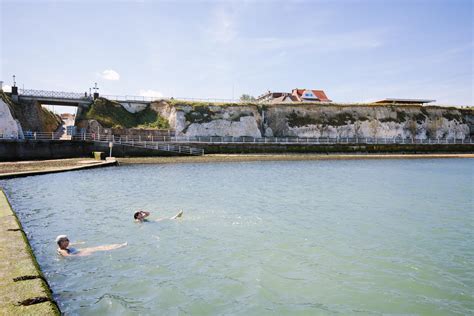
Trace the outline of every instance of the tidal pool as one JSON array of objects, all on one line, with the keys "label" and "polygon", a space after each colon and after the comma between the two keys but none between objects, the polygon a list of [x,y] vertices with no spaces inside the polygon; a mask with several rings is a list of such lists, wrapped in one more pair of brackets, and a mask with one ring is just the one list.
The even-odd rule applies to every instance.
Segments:
[{"label": "tidal pool", "polygon": [[[133,165],[15,179],[1,182],[24,227],[39,263],[54,292],[54,296],[63,312],[69,315],[107,314],[111,315],[238,314],[242,315],[289,314],[388,314],[461,315],[474,313],[474,226],[473,191],[474,160],[470,159],[422,160],[382,160]],[[85,246],[124,242],[130,243],[124,248],[80,258],[58,258],[54,238],[60,234],[68,234],[71,239],[86,242]],[[132,216],[135,209],[150,209],[154,218],[174,215],[178,209],[184,209],[184,218],[178,221],[134,223]]]}]

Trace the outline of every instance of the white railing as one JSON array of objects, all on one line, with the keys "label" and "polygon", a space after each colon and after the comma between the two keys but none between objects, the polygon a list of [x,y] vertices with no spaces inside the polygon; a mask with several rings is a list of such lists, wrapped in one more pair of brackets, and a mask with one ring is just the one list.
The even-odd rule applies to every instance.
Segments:
[{"label": "white railing", "polygon": [[97,142],[104,142],[118,144],[126,146],[138,147],[142,148],[151,149],[169,152],[173,152],[182,154],[193,155],[204,155],[204,149],[196,148],[184,145],[178,145],[155,141],[147,141],[145,136],[142,140],[140,136],[136,139],[132,137],[130,139],[127,137],[110,135],[104,134],[100,135],[93,133],[91,134],[78,134],[73,137],[73,139],[80,140],[91,140]]},{"label": "white railing", "polygon": [[142,141],[153,142],[180,143],[199,143],[208,144],[217,143],[221,144],[238,143],[279,144],[474,144],[474,138],[439,138],[433,139],[429,138],[425,139],[417,138],[394,138],[348,137],[338,137],[334,138],[324,137],[315,138],[293,137],[260,137],[260,138],[244,136],[239,137],[225,136],[196,136],[192,137],[186,136],[149,136],[134,135],[132,136],[121,136],[125,141],[144,142]]},{"label": "white railing", "polygon": [[[24,140],[43,141],[50,141],[54,140],[67,141],[73,140],[80,141],[91,141],[105,143],[113,142],[114,144],[151,149],[169,152],[172,152],[189,155],[204,155],[204,149],[196,148],[184,145],[169,144],[162,142],[150,142],[145,139],[141,140],[132,138],[131,139],[104,134],[101,135],[92,133],[79,133],[73,136],[69,135],[61,137],[54,132],[49,133],[37,132],[26,132],[24,135]],[[11,140],[18,140],[18,138],[13,138],[8,135],[0,134],[0,139]]]},{"label": "white railing", "polygon": [[[245,136],[238,137],[228,136],[178,136],[128,135],[118,136],[109,134],[91,133],[77,133],[73,136],[69,135],[60,137],[61,136],[54,132],[46,133],[25,131],[23,137],[28,140],[62,140],[107,141],[120,142],[124,144],[178,143],[194,143],[211,144],[216,143],[220,144],[235,143],[281,144],[474,144],[474,137],[460,138],[402,138],[398,137],[392,138],[350,137],[338,137],[334,138],[326,137],[307,137],[258,137],[260,138]],[[0,134],[0,139],[19,139],[14,135]]]}]

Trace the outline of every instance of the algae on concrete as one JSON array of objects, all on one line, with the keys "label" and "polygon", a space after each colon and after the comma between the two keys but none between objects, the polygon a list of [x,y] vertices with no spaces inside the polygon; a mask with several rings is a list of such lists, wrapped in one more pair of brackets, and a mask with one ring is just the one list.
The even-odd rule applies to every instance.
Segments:
[{"label": "algae on concrete", "polygon": [[[42,274],[30,247],[29,243],[22,229],[21,225],[13,211],[3,191],[0,191],[0,301],[0,315],[59,315],[59,311],[56,305],[52,299],[52,294]],[[20,302],[35,298],[42,298],[47,300],[41,303],[26,306],[22,306]],[[33,276],[37,278],[15,282],[14,279],[25,276]]]}]

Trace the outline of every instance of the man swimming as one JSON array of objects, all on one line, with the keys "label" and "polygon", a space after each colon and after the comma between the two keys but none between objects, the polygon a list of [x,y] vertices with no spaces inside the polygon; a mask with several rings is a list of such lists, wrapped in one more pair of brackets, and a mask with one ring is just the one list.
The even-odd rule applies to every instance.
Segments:
[{"label": "man swimming", "polygon": [[[151,213],[147,211],[143,211],[139,210],[134,213],[134,218],[136,222],[142,222],[147,221],[146,216],[147,218],[150,214]],[[182,217],[183,213],[183,212],[181,209],[176,215],[170,218],[161,218],[153,220],[155,221],[160,221],[168,219],[172,219],[170,220],[176,219]]]},{"label": "man swimming", "polygon": [[60,235],[56,237],[56,242],[58,247],[57,251],[59,255],[66,256],[87,256],[95,252],[112,250],[121,248],[126,246],[127,242],[120,244],[115,244],[93,247],[77,249],[68,247],[73,244],[69,242],[67,235]]}]

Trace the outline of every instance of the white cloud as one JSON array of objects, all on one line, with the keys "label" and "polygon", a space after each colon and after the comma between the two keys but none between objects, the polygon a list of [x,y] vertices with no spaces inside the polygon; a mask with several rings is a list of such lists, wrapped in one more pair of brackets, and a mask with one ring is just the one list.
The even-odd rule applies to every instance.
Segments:
[{"label": "white cloud", "polygon": [[106,69],[101,73],[101,77],[104,79],[114,81],[116,81],[120,79],[120,74],[114,70],[110,69]]},{"label": "white cloud", "polygon": [[2,90],[5,92],[11,92],[11,86],[9,85],[4,84],[2,87]]},{"label": "white cloud", "polygon": [[139,95],[141,96],[148,97],[160,98],[164,96],[163,95],[161,92],[149,89],[146,90],[142,89],[139,91]]}]

